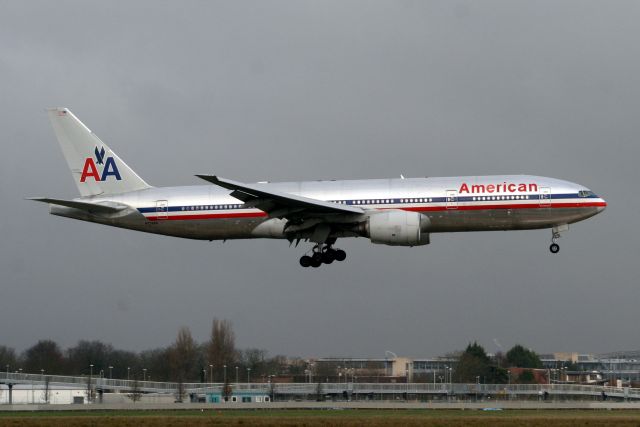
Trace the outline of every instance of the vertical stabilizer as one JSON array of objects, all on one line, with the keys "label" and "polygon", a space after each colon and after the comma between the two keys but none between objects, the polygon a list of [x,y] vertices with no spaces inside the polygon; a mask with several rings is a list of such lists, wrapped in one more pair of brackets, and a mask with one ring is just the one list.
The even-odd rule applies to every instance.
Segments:
[{"label": "vertical stabilizer", "polygon": [[53,128],[80,194],[86,196],[121,193],[149,188],[151,187],[131,169],[105,144],[67,108],[49,108],[48,112]]}]

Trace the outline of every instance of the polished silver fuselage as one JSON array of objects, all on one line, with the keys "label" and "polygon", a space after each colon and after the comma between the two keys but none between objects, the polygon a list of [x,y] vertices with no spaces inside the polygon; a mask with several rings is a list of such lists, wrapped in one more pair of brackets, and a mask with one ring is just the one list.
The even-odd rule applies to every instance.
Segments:
[{"label": "polished silver fuselage", "polygon": [[[524,175],[501,175],[497,176],[387,179],[262,183],[256,184],[269,190],[362,208],[365,212],[371,213],[386,209],[396,209],[419,212],[429,218],[429,233],[475,231],[536,229],[558,227],[591,217],[604,209],[607,203],[580,185],[557,179]],[[130,206],[117,214],[93,214],[73,208],[51,205],[52,214],[146,232],[195,239],[292,238],[285,231],[286,219],[271,217],[259,209],[243,206],[243,202],[231,196],[229,191],[214,185],[152,188],[125,193],[77,199],[94,203],[115,202]],[[357,232],[337,231],[334,237],[356,237]]]}]

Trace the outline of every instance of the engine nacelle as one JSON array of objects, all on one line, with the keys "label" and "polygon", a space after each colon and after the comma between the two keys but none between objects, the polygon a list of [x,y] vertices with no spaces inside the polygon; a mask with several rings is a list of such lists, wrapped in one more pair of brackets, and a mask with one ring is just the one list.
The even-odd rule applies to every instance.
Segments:
[{"label": "engine nacelle", "polygon": [[394,246],[416,246],[429,244],[429,234],[427,233],[430,223],[429,218],[417,212],[413,212],[400,210],[387,210],[372,214],[368,219],[366,225],[367,236],[369,237],[372,243],[389,245]]}]

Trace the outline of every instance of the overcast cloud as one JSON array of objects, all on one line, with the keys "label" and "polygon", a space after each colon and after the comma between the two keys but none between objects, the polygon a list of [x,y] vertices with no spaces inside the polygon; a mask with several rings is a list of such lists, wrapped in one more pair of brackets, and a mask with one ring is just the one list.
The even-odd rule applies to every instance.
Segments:
[{"label": "overcast cloud", "polygon": [[[133,351],[171,343],[180,326],[189,326],[198,340],[206,340],[213,315],[233,321],[239,347],[264,347],[271,353],[308,356],[383,356],[386,349],[406,356],[436,356],[476,340],[495,352],[494,338],[507,348],[519,342],[540,352],[561,351],[599,352],[640,347],[638,328],[640,230],[638,193],[640,149],[640,3],[634,1],[186,1],[162,2],[0,1],[0,120],[2,155],[0,159],[0,343],[22,349],[44,337],[69,347],[79,339],[99,339]],[[127,231],[50,216],[45,206],[22,200],[29,196],[76,197],[76,190],[43,108],[66,105],[145,179],[154,186],[200,184],[195,173],[214,173],[240,181],[337,179],[523,173],[555,177],[583,184],[608,200],[609,208],[601,215],[574,226],[562,237],[558,256],[548,253],[550,231],[437,234],[426,248],[395,248],[371,245],[365,238],[339,241],[348,254],[348,261],[314,270],[299,268],[297,259],[306,248],[289,248],[286,241],[199,242]]]}]

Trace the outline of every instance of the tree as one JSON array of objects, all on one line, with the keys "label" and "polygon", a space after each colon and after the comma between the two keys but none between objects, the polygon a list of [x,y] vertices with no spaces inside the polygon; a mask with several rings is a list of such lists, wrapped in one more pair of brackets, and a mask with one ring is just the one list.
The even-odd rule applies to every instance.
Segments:
[{"label": "tree", "polygon": [[463,353],[459,357],[454,374],[454,381],[461,383],[469,383],[476,382],[476,377],[485,377],[488,373],[489,363],[489,359],[483,347],[475,342],[473,344],[469,344]]},{"label": "tree", "polygon": [[112,346],[97,340],[92,341],[80,340],[76,346],[67,350],[67,366],[66,370],[68,374],[77,375],[86,374],[90,372],[90,365],[94,365],[93,370],[94,375],[99,375],[100,371],[107,372],[113,350]]},{"label": "tree", "polygon": [[220,380],[222,376],[221,372],[224,365],[229,367],[233,366],[237,358],[235,347],[235,337],[231,323],[227,320],[220,320],[214,317],[213,321],[211,335],[208,345],[208,362],[214,366],[216,373],[215,377]]},{"label": "tree", "polygon": [[228,377],[226,381],[223,385],[222,393],[224,401],[228,401],[232,394],[232,387],[230,383]]},{"label": "tree", "polygon": [[45,377],[43,395],[43,399],[46,404],[48,404],[50,399],[50,377],[46,376],[48,377]]},{"label": "tree", "polygon": [[521,384],[531,384],[535,383],[535,377],[532,370],[530,369],[524,369],[520,374],[517,379],[517,382]]},{"label": "tree", "polygon": [[542,368],[542,363],[538,355],[534,352],[532,350],[526,349],[521,345],[517,344],[506,353],[507,362],[510,367],[533,368]]},{"label": "tree", "polygon": [[7,368],[7,364],[9,367],[9,369],[14,368],[13,370],[15,370],[17,363],[17,358],[14,349],[0,344],[0,370],[4,372]]},{"label": "tree", "polygon": [[[121,350],[114,350],[110,355],[107,368],[111,365],[113,368],[110,373],[108,370],[105,375],[110,374],[113,378],[126,379],[128,374],[141,371],[140,370],[141,362],[138,354],[134,352]],[[151,368],[156,373],[158,372]]]},{"label": "tree", "polygon": [[176,398],[175,402],[178,403],[183,403],[184,399],[186,395],[186,388],[183,380],[179,379],[177,383],[176,388],[175,398]]},{"label": "tree", "polygon": [[133,380],[131,392],[127,394],[127,397],[132,400],[133,404],[134,403],[138,401],[141,400],[142,394],[142,393],[137,377]]},{"label": "tree", "polygon": [[507,371],[493,364],[482,346],[474,342],[473,344],[469,344],[465,350],[460,356],[454,371],[454,381],[464,383],[475,383],[478,378],[485,383],[503,383],[507,382]]},{"label": "tree", "polygon": [[171,376],[174,381],[183,382],[188,379],[195,380],[199,374],[195,371],[198,369],[197,362],[197,345],[191,334],[190,330],[186,327],[182,327],[179,331],[176,340],[170,350],[169,355],[171,371]]},{"label": "tree", "polygon": [[239,364],[246,373],[246,368],[251,368],[251,378],[257,379],[267,374],[267,364],[266,360],[267,356],[267,351],[262,349],[251,348],[243,351],[239,351]]},{"label": "tree", "polygon": [[[153,379],[160,381],[167,381],[172,379],[171,356],[172,347],[161,347],[159,348],[142,351],[138,357],[139,361],[137,365],[131,366],[132,370],[135,368],[135,372],[139,373],[146,368],[148,373],[153,373]],[[133,374],[134,371],[130,372]]]},{"label": "tree", "polygon": [[93,386],[93,382],[94,382],[93,378],[91,376],[87,376],[86,379],[86,389],[87,401],[90,402],[94,402],[95,396],[95,390]]},{"label": "tree", "polygon": [[64,360],[62,352],[57,343],[51,340],[40,340],[34,345],[26,350],[23,355],[24,365],[24,371],[32,373],[39,373],[43,368],[46,374],[58,374],[63,372],[64,366]]}]

